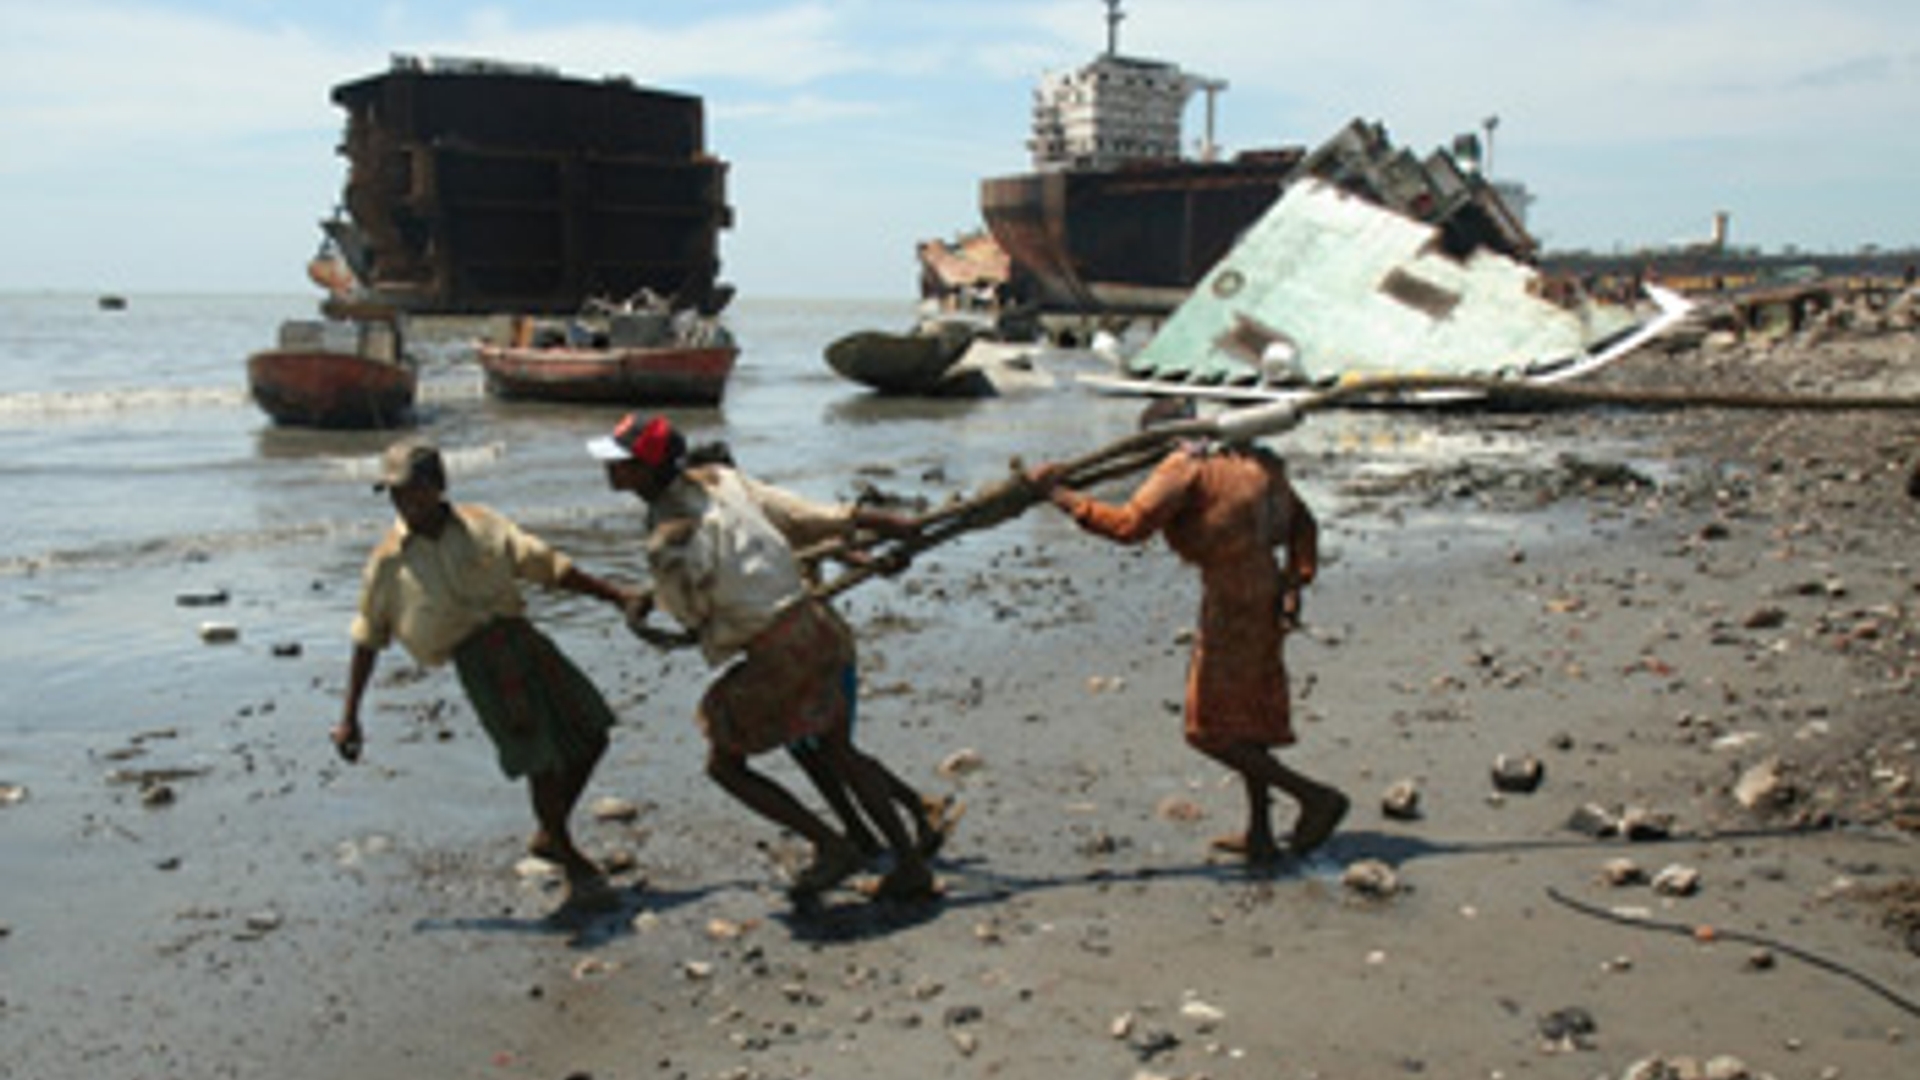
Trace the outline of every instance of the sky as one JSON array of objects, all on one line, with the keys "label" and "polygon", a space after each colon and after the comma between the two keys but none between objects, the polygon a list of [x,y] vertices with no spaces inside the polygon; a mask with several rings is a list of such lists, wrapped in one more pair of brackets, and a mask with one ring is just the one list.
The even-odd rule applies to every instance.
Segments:
[{"label": "sky", "polygon": [[[548,65],[587,79],[616,75],[705,99],[708,149],[727,161],[735,225],[721,236],[722,275],[743,297],[912,298],[916,292],[915,242],[977,228],[979,180],[1026,170],[1032,87],[1042,74],[1078,67],[1106,45],[1102,0],[546,0],[289,3],[267,0],[0,0],[0,290],[312,292],[304,271],[347,174],[337,148],[346,115],[329,99],[332,86],[385,71],[393,53],[487,58]],[[1491,171],[1533,191],[1529,225],[1549,249],[1619,250],[1704,239],[1716,210],[1729,212],[1734,244],[1823,251],[1920,245],[1920,2],[1897,0],[1128,0],[1120,50],[1228,81],[1217,107],[1216,138],[1228,152],[1280,145],[1316,146],[1354,118],[1383,123],[1395,142],[1423,154],[1495,119]],[[1189,143],[1199,140],[1205,109],[1197,97],[1186,116]]]}]

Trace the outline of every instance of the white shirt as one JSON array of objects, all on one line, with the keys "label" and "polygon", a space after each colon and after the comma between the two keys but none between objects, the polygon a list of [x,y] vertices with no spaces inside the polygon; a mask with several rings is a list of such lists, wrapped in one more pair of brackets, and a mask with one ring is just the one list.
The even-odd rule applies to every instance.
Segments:
[{"label": "white shirt", "polygon": [[647,552],[658,605],[699,636],[708,663],[719,664],[741,650],[791,604],[805,595],[807,586],[793,548],[848,531],[854,518],[852,506],[818,504],[721,466],[703,466],[683,472],[649,508]]}]

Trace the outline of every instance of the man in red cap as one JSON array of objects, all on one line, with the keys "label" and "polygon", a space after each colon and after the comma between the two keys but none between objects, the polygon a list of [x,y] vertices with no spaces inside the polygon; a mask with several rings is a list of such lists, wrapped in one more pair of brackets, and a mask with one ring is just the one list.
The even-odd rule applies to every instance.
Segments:
[{"label": "man in red cap", "polygon": [[[811,744],[828,786],[844,783],[885,838],[895,858],[876,895],[898,899],[924,898],[935,891],[924,834],[917,844],[892,804],[900,785],[882,764],[853,747],[851,727],[857,680],[852,632],[829,606],[811,594],[794,549],[865,529],[895,538],[915,533],[910,519],[859,505],[824,506],[750,478],[723,463],[689,464],[685,438],[663,417],[624,417],[611,435],[588,442],[589,452],[604,464],[610,488],[638,495],[648,506],[647,552],[656,603],[682,624],[713,666],[728,665],[703,696],[696,715],[709,744],[707,772],[723,789],[762,816],[806,838],[814,846],[814,861],[797,878],[793,893],[802,900],[831,888],[857,871],[864,860],[858,845],[799,802],[786,788],[748,764],[754,755],[804,742]],[[635,630],[659,644],[675,640],[644,625],[648,607],[633,611]]]},{"label": "man in red cap", "polygon": [[359,712],[380,651],[397,639],[423,667],[453,662],[467,696],[497,752],[499,768],[509,777],[527,777],[538,828],[528,846],[530,853],[559,864],[567,876],[569,902],[599,902],[611,897],[597,866],[576,848],[567,823],[607,745],[614,715],[596,688],[527,618],[519,582],[528,581],[605,600],[624,609],[638,603],[638,594],[581,571],[565,556],[490,508],[448,501],[445,466],[437,448],[419,440],[404,440],[387,449],[376,489],[387,493],[399,517],[366,562],[358,611],[351,628],[353,650],[343,715],[331,735],[342,758],[357,763],[365,743]]}]

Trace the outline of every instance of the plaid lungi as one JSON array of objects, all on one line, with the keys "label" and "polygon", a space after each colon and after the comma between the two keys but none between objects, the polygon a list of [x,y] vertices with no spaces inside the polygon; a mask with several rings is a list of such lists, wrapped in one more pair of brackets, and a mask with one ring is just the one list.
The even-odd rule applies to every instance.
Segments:
[{"label": "plaid lungi", "polygon": [[470,635],[453,652],[460,682],[497,752],[499,768],[509,778],[550,773],[572,763],[590,759],[604,747],[605,735],[616,719],[598,690],[552,641],[523,618],[500,618]]},{"label": "plaid lungi", "polygon": [[1226,581],[1209,580],[1203,595],[1198,631],[1192,648],[1186,690],[1184,734],[1189,745],[1201,750],[1220,749],[1247,743],[1269,747],[1284,747],[1296,742],[1291,723],[1287,674],[1283,657],[1284,637],[1275,614],[1281,584],[1275,574],[1239,574]]},{"label": "plaid lungi", "polygon": [[852,705],[851,685],[856,656],[852,632],[835,612],[823,602],[809,597],[792,604],[747,645],[744,656],[717,678],[702,698],[697,718],[705,735],[717,749],[749,756],[772,750],[797,740],[838,731],[849,722]]}]

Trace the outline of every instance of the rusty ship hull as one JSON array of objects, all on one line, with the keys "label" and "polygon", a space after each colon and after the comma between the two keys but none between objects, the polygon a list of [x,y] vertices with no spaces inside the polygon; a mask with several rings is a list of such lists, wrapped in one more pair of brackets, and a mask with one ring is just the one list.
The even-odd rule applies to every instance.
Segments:
[{"label": "rusty ship hull", "polygon": [[1490,184],[1442,150],[1421,158],[1393,144],[1382,126],[1355,119],[1313,150],[1258,151],[1225,164],[1186,161],[1134,164],[1107,170],[1064,169],[983,181],[981,191],[982,216],[1012,262],[1015,291],[1045,310],[1090,315],[1152,315],[1170,313],[1252,225],[1261,219],[1291,185],[1311,177],[1436,227],[1440,246],[1458,257],[1483,247],[1521,260],[1533,260],[1538,244]]},{"label": "rusty ship hull", "polygon": [[1045,310],[1081,313],[1153,314],[1171,311],[1233,244],[1242,231],[1275,203],[1304,155],[1296,151],[1277,151],[1228,163],[1180,161],[1135,164],[1112,170],[1059,170],[985,179],[980,186],[982,220],[1012,262],[1015,290]]},{"label": "rusty ship hull", "polygon": [[385,73],[334,87],[331,99],[349,114],[341,152],[349,162],[342,214],[324,225],[355,275],[366,298],[417,314],[566,313],[594,297],[630,297],[645,289],[684,306],[718,310],[730,291],[719,283],[719,234],[732,223],[726,190],[727,164],[706,151],[703,101],[693,96],[637,86],[623,79],[587,80],[562,76],[550,70],[480,62],[441,64],[401,58]]}]

